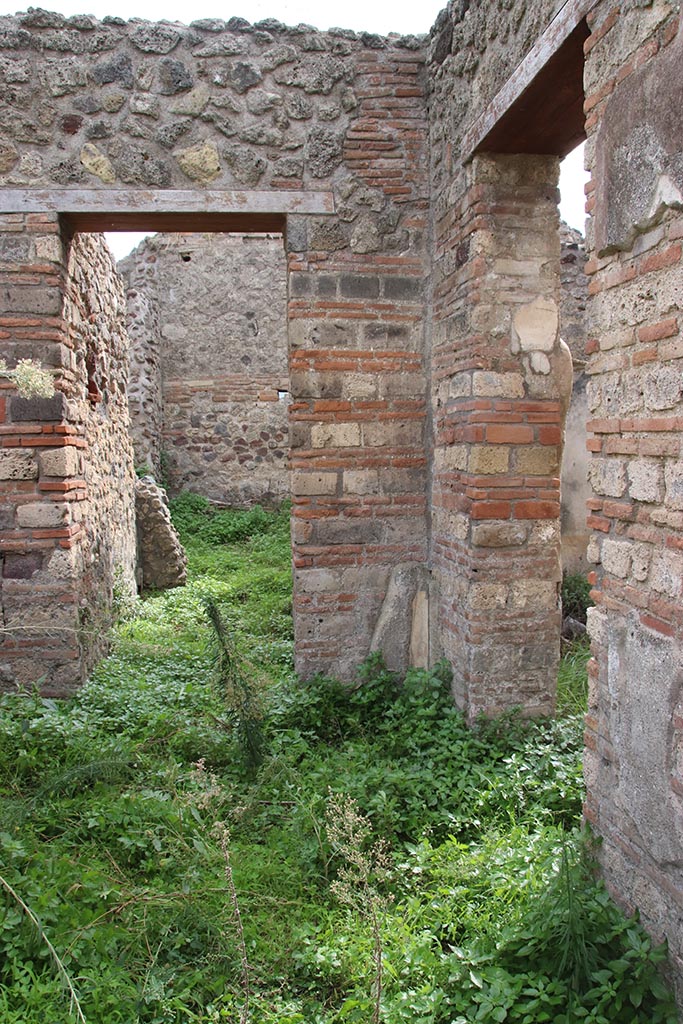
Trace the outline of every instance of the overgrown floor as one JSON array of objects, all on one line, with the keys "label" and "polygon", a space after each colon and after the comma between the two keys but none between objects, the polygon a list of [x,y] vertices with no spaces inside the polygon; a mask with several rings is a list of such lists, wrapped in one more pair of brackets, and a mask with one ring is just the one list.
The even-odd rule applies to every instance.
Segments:
[{"label": "overgrown floor", "polygon": [[214,513],[198,498],[176,501],[174,513],[191,557],[191,580],[186,588],[133,603],[119,595],[123,619],[116,631],[113,652],[74,699],[61,704],[29,695],[3,698],[0,708],[1,873],[5,899],[0,903],[0,1020],[7,1024],[86,1020],[91,1024],[247,1024],[336,1024],[340,1022],[433,1024],[575,1022],[653,1024],[677,1020],[656,968],[664,951],[655,951],[637,923],[624,921],[592,876],[590,842],[580,839],[582,700],[586,652],[576,649],[562,664],[560,718],[530,725],[510,717],[469,730],[451,704],[447,668],[397,681],[376,660],[361,668],[355,689],[321,679],[302,688],[292,672],[288,512]]}]

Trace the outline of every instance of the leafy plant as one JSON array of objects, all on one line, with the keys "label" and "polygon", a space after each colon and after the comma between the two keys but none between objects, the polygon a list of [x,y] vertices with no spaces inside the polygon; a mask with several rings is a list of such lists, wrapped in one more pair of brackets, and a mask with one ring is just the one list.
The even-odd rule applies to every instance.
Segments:
[{"label": "leafy plant", "polygon": [[569,616],[584,624],[587,618],[586,613],[588,608],[594,605],[590,595],[591,585],[582,573],[568,573],[564,570],[562,580],[561,590],[562,612],[563,616]]},{"label": "leafy plant", "polygon": [[63,962],[44,930],[39,920],[31,908],[4,877],[0,874],[0,885],[12,898],[31,922],[49,951],[60,979],[68,992],[70,1004],[69,1009],[70,1013],[75,1013],[76,1019],[82,1024],[86,1024],[76,990]]},{"label": "leafy plant", "polygon": [[24,398],[31,398],[35,397],[50,398],[55,394],[54,375],[56,371],[44,368],[39,361],[25,358],[17,361],[14,370],[7,369],[6,359],[0,359],[0,378],[8,379],[16,388],[20,396]]}]

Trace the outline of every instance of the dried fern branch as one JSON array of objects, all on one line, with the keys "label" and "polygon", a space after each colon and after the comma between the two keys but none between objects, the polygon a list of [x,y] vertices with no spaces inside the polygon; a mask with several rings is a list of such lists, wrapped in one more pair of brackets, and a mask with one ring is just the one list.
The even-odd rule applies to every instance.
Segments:
[{"label": "dried fern branch", "polygon": [[58,975],[69,993],[70,1001],[70,1012],[76,1014],[77,1021],[81,1024],[87,1024],[76,991],[69,975],[63,963],[56,950],[47,936],[39,920],[31,909],[6,879],[0,874],[0,884],[15,901],[30,920],[36,929],[40,937],[47,947],[56,967]]}]

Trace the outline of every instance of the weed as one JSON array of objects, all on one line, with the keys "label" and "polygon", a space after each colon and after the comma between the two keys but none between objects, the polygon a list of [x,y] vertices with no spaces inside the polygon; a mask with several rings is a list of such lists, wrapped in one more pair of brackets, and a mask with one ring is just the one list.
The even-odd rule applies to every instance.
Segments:
[{"label": "weed", "polygon": [[206,597],[204,603],[207,618],[211,628],[215,675],[223,702],[236,720],[236,730],[247,767],[253,771],[263,761],[262,701],[258,690],[244,661],[238,657],[233,640],[216,603],[211,597]]},{"label": "weed", "polygon": [[578,640],[568,645],[561,660],[558,673],[557,704],[557,712],[562,717],[582,715],[585,713],[587,700],[587,664],[590,657],[590,645],[584,640]]},{"label": "weed", "polygon": [[367,818],[360,813],[357,804],[353,799],[330,793],[327,814],[327,835],[333,850],[342,860],[337,874],[337,878],[332,884],[332,891],[341,902],[355,911],[360,918],[368,921],[371,925],[373,944],[372,956],[374,970],[372,1020],[373,1024],[379,1024],[381,1009],[383,976],[382,953],[381,919],[389,900],[380,894],[378,885],[387,878],[391,864],[387,844],[382,839],[369,846],[368,841],[371,835],[371,827]]},{"label": "weed", "polygon": [[241,961],[241,978],[244,1000],[240,1016],[240,1024],[248,1024],[249,1019],[250,983],[250,970],[239,901],[230,858],[230,835],[229,830],[224,823],[217,823],[213,830],[219,839],[225,866],[225,872],[228,883]]}]

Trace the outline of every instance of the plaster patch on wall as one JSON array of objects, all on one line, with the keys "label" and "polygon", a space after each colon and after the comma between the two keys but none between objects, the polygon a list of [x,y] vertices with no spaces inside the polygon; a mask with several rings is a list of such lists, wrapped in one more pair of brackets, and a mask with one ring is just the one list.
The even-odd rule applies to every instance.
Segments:
[{"label": "plaster patch on wall", "polygon": [[[555,346],[557,339],[559,327],[559,311],[556,302],[551,298],[539,296],[530,303],[524,305],[516,312],[513,319],[512,346],[513,353],[522,352],[551,352]],[[548,373],[549,369],[536,371]]]}]

